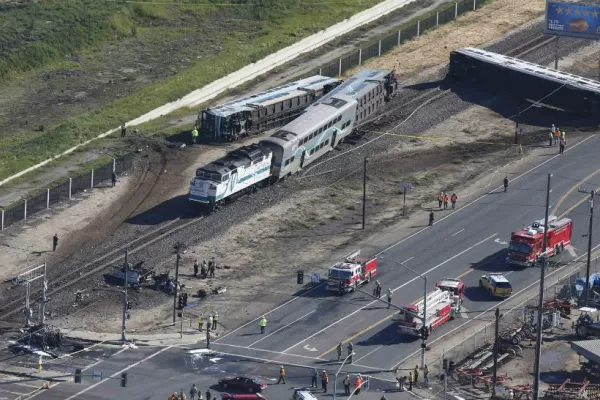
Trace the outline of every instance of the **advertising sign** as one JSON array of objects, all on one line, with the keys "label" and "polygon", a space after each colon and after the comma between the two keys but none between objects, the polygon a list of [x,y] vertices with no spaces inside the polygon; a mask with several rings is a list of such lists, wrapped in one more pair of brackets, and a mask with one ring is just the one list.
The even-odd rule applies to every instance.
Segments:
[{"label": "advertising sign", "polygon": [[578,3],[554,2],[548,0],[546,14],[546,34],[560,36],[566,36],[591,39],[600,39],[600,5],[589,5]]}]

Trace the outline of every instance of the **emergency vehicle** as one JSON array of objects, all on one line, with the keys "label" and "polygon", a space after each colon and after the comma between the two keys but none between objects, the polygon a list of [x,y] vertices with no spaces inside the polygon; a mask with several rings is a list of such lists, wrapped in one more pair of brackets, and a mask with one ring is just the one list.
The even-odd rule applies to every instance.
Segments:
[{"label": "emergency vehicle", "polygon": [[512,296],[512,286],[506,277],[500,273],[489,273],[489,274],[481,276],[479,282],[479,286],[488,292],[491,297],[494,298],[498,297],[501,298],[506,298]]},{"label": "emergency vehicle", "polygon": [[329,268],[326,289],[329,291],[334,291],[340,293],[350,292],[355,290],[358,286],[370,282],[377,272],[377,257],[370,258],[358,257],[360,254],[360,249],[345,256],[342,261]]},{"label": "emergency vehicle", "polygon": [[463,281],[459,279],[451,278],[444,278],[436,283],[436,287],[444,291],[450,292],[454,297],[453,299],[456,305],[456,310],[459,312],[465,295],[465,285]]},{"label": "emergency vehicle", "polygon": [[405,334],[414,335],[420,337],[424,334],[428,336],[431,331],[436,328],[454,318],[453,308],[456,312],[460,303],[452,292],[436,287],[435,290],[427,294],[427,312],[426,319],[424,322],[425,311],[424,307],[425,303],[423,299],[415,303],[405,306],[404,310],[400,311],[397,317],[400,332]]},{"label": "emergency vehicle", "polygon": [[544,254],[549,257],[561,253],[565,247],[571,244],[572,224],[572,220],[567,218],[559,219],[555,216],[549,216],[547,234],[547,246],[545,250],[543,249],[544,231],[546,231],[544,224],[544,220],[539,220],[517,232],[512,232],[509,244],[507,262],[511,264],[522,266],[530,266],[535,265],[536,261]]}]

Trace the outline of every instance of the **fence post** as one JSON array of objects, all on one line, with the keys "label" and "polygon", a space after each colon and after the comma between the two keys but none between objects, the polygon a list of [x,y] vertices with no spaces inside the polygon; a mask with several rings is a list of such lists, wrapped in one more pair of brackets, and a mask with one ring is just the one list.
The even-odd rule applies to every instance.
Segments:
[{"label": "fence post", "polygon": [[399,47],[401,44],[401,31],[398,31],[397,44]]},{"label": "fence post", "polygon": [[25,198],[24,203],[24,218],[26,221],[27,217],[27,201]]},{"label": "fence post", "polygon": [[381,54],[381,47],[382,43],[381,40],[379,40],[378,45],[378,55],[380,58]]},{"label": "fence post", "polygon": [[90,188],[93,188],[94,186],[94,169],[91,170],[91,175]]},{"label": "fence post", "polygon": [[342,59],[340,58],[339,60],[338,75],[339,76],[343,75],[342,74]]},{"label": "fence post", "polygon": [[112,170],[113,174],[116,170],[116,160],[117,159],[113,158],[113,163]]},{"label": "fence post", "polygon": [[319,73],[317,74],[322,75],[322,70],[323,69],[319,68]]},{"label": "fence post", "polygon": [[46,204],[46,208],[49,209],[50,207],[50,189],[47,189]]},{"label": "fence post", "polygon": [[436,12],[436,27],[439,26],[439,12]]},{"label": "fence post", "polygon": [[4,215],[5,211],[3,210],[1,210],[0,221],[0,230],[3,230],[4,228]]},{"label": "fence post", "polygon": [[69,178],[69,198],[71,201],[72,197],[72,178]]},{"label": "fence post", "polygon": [[361,65],[362,63],[362,49],[359,49],[358,58],[358,65]]},{"label": "fence post", "polygon": [[476,9],[476,0],[473,0],[473,11],[477,10]]},{"label": "fence post", "polygon": [[420,35],[420,21],[417,21],[417,37],[421,36]]},{"label": "fence post", "polygon": [[457,19],[458,11],[458,3],[455,3],[455,14],[454,18],[455,20]]}]

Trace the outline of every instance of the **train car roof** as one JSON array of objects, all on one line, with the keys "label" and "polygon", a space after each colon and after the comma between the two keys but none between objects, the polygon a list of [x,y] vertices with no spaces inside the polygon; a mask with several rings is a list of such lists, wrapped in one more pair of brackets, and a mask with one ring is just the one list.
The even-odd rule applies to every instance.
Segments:
[{"label": "train car roof", "polygon": [[533,76],[535,76],[561,84],[567,85],[582,90],[592,91],[600,94],[600,82],[589,79],[579,76],[556,70],[515,58],[475,48],[464,48],[455,50],[455,52],[461,54],[483,61]]},{"label": "train car roof", "polygon": [[329,99],[341,96],[348,96],[352,98],[359,98],[373,86],[375,81],[381,81],[392,71],[384,70],[366,69],[368,70],[363,70],[354,75],[327,94],[321,98],[318,102],[321,103],[325,102]]},{"label": "train car roof", "polygon": [[251,145],[241,147],[214,161],[202,167],[197,169],[204,172],[213,173],[217,173],[221,175],[225,175],[241,166],[249,167],[253,161],[259,161],[265,156],[271,153],[271,149],[264,148],[257,144],[253,144]]},{"label": "train car roof", "polygon": [[211,108],[205,110],[206,112],[223,117],[235,113],[242,111],[250,111],[254,108],[249,106],[251,104],[263,106],[273,103],[284,97],[293,97],[304,94],[306,92],[298,89],[316,90],[327,84],[338,82],[340,79],[317,75],[311,77],[288,83],[284,85],[242,98]]}]

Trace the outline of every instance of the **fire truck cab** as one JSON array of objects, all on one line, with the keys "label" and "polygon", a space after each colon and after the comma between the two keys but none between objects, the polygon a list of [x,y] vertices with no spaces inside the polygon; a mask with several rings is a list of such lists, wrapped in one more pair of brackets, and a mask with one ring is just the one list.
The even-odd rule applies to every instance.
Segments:
[{"label": "fire truck cab", "polygon": [[340,262],[329,268],[327,284],[327,290],[342,293],[354,291],[358,286],[370,282],[377,272],[377,261],[376,257],[370,258],[359,257],[360,249],[345,256],[344,261]]},{"label": "fire truck cab", "polygon": [[[545,229],[544,220],[534,221],[531,225],[524,228],[517,232],[513,232],[509,244],[507,261],[508,263],[525,267],[535,265],[539,258],[545,255],[549,257],[553,256],[562,252],[566,246],[571,245],[572,224],[572,220],[567,218],[559,219],[555,216],[549,216],[548,223],[548,229]],[[546,249],[543,249],[544,233],[547,232],[547,244]]]}]

